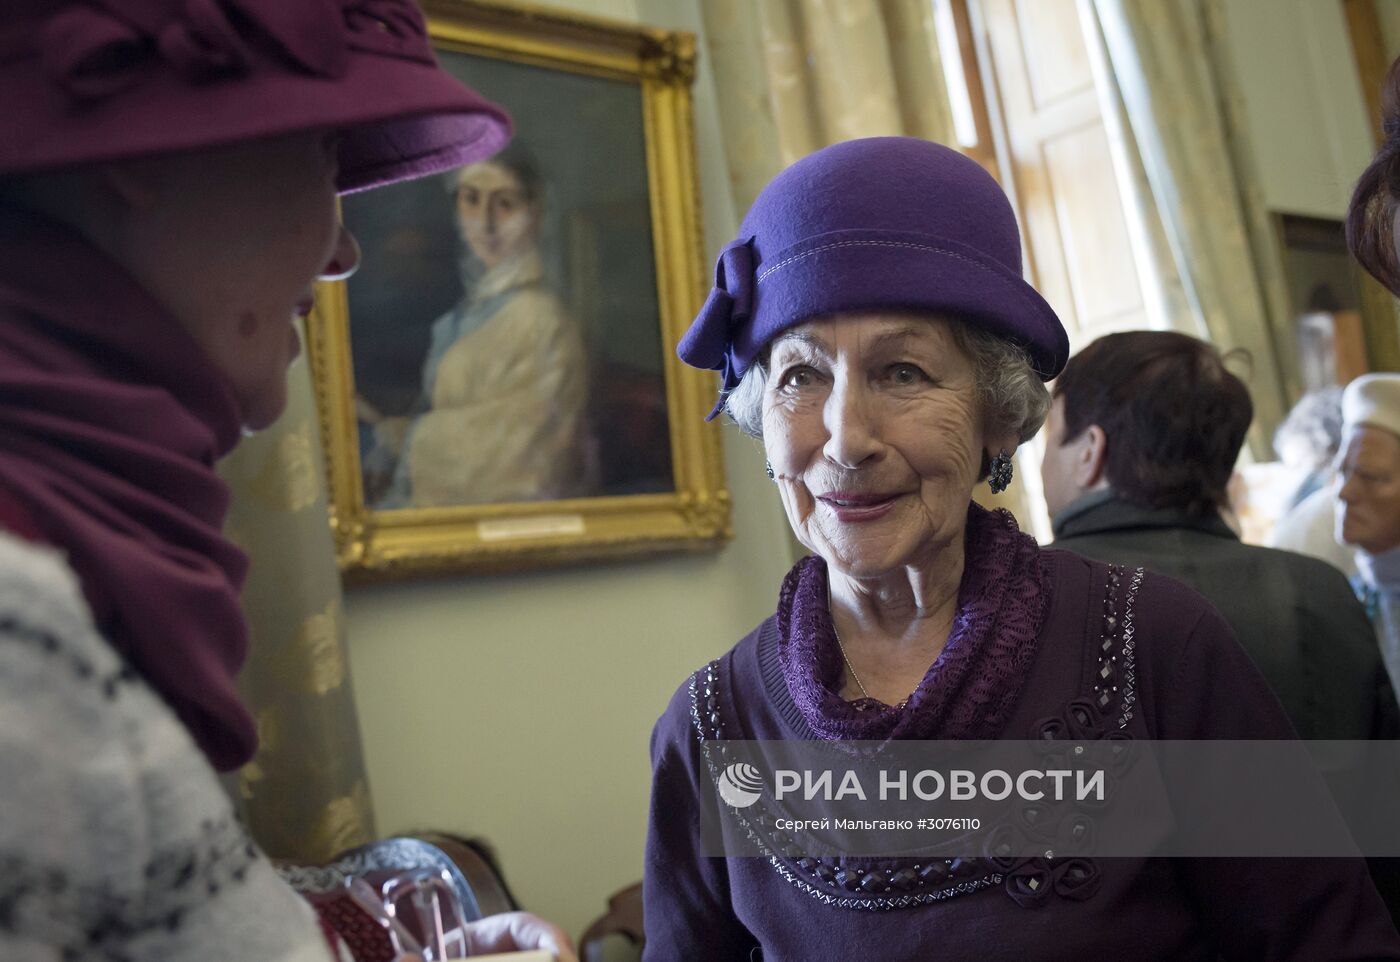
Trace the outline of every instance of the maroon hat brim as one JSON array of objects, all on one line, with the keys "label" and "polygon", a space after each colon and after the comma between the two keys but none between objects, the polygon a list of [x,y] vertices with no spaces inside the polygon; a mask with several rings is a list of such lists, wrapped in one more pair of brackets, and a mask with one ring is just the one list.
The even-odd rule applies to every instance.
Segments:
[{"label": "maroon hat brim", "polygon": [[254,139],[320,129],[343,131],[339,190],[350,192],[435,173],[489,157],[502,148],[512,135],[509,114],[435,65],[422,60],[354,52],[343,75],[332,78],[265,69],[227,82],[173,84],[156,77],[138,79],[113,95],[87,103],[73,100],[26,57],[0,64],[0,115],[7,136],[0,137],[0,176],[65,168],[147,155],[222,146]]}]

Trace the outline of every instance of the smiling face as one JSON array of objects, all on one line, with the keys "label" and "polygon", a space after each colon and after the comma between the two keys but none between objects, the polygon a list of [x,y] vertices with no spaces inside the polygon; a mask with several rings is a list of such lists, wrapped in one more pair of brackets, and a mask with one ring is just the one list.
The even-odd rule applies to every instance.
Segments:
[{"label": "smiling face", "polygon": [[488,161],[467,166],[458,174],[457,213],[461,232],[472,253],[489,269],[528,253],[537,240],[538,208],[518,176],[504,165]]},{"label": "smiling face", "polygon": [[1374,555],[1400,546],[1400,438],[1382,429],[1363,425],[1351,430],[1344,439],[1338,458],[1337,496],[1340,504],[1337,538]]},{"label": "smiling face", "polygon": [[878,577],[900,568],[922,566],[963,535],[968,505],[985,456],[1002,449],[1015,450],[1016,437],[985,437],[976,393],[973,363],[957,344],[948,320],[884,312],[845,314],[802,324],[780,335],[771,345],[763,411],[763,437],[788,517],[797,539],[839,572],[858,578]]}]

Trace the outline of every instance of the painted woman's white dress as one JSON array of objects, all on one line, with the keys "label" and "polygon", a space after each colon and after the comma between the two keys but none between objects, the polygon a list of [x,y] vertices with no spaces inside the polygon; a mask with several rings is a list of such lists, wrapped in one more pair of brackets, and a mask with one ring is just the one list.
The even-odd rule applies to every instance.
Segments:
[{"label": "painted woman's white dress", "polygon": [[426,410],[415,418],[406,438],[393,485],[380,507],[430,507],[561,498],[576,493],[580,468],[580,446],[587,389],[587,366],[582,339],[576,324],[558,297],[543,284],[539,256],[531,254],[484,274],[467,299],[433,323],[432,343],[422,372]]}]

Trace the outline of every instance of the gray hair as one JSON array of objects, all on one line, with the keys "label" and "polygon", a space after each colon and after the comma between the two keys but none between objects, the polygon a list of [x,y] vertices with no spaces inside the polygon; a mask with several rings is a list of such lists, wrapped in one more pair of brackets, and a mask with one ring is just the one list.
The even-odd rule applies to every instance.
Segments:
[{"label": "gray hair", "polygon": [[1292,409],[1274,434],[1273,445],[1276,453],[1282,458],[1284,449],[1290,440],[1296,440],[1303,445],[1312,461],[1311,468],[1320,468],[1329,464],[1339,449],[1343,430],[1342,401],[1343,387],[1333,386],[1305,394]]},{"label": "gray hair", "polygon": [[[1023,348],[1002,337],[954,319],[950,324],[956,345],[972,360],[978,400],[983,417],[985,430],[990,434],[1015,433],[1020,444],[1032,438],[1042,426],[1051,405],[1050,393],[1033,368],[1029,355]],[[766,349],[724,399],[726,414],[748,435],[761,439],[764,390],[768,376],[768,353]]]}]

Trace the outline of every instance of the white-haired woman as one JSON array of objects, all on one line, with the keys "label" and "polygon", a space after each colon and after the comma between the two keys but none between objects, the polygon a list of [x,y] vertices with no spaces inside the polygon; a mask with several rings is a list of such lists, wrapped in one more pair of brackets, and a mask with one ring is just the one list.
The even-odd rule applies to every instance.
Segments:
[{"label": "white-haired woman", "polygon": [[1028,858],[1025,843],[940,859],[822,856],[777,820],[784,810],[767,796],[717,812],[727,830],[763,855],[715,857],[702,829],[721,774],[715,740],[884,742],[893,739],[1261,739],[1293,737],[1279,705],[1216,612],[1178,582],[1039,548],[1007,515],[973,505],[973,490],[984,478],[997,491],[1010,479],[1012,451],[1037,430],[1049,406],[1045,386],[1068,357],[1065,332],[1050,307],[1021,279],[1018,231],[1010,206],[994,179],[957,151],[909,138],[877,138],[834,145],[800,161],[767,185],[719,261],[715,288],[679,348],[683,360],[722,372],[721,409],[765,444],[770,472],[797,539],[812,551],[782,582],[775,614],[680,688],[652,735],[654,778],[645,881],[646,959],[846,960],[1032,959],[1398,958],[1400,942],[1360,861],[1101,859],[1063,851]]}]

